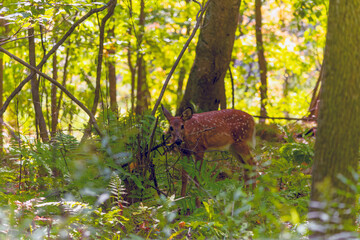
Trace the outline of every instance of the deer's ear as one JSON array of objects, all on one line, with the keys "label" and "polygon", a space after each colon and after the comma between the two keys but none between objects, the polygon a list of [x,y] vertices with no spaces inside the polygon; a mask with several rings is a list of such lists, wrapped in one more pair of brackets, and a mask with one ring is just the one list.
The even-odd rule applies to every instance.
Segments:
[{"label": "deer's ear", "polygon": [[169,111],[162,105],[164,104],[161,104],[162,110],[164,115],[169,122],[171,120],[169,119],[173,117]]},{"label": "deer's ear", "polygon": [[191,108],[188,108],[184,110],[181,116],[181,119],[184,121],[188,120],[192,118],[193,113]]}]

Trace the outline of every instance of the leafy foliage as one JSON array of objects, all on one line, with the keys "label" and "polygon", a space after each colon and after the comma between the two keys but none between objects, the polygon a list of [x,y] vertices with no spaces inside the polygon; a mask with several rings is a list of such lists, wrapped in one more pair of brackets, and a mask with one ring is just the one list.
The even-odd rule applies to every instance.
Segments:
[{"label": "leafy foliage", "polygon": [[[61,98],[57,133],[49,143],[40,143],[33,111],[31,107],[31,87],[26,85],[10,104],[3,117],[21,141],[10,141],[10,135],[5,135],[5,153],[0,171],[0,238],[21,239],[213,239],[304,239],[308,236],[306,218],[310,188],[310,175],[314,152],[312,138],[299,139],[295,137],[303,129],[295,124],[285,127],[285,121],[279,121],[280,125],[257,125],[259,143],[254,153],[258,166],[257,187],[253,190],[246,189],[242,181],[242,166],[225,153],[207,154],[200,174],[193,158],[184,159],[175,151],[166,147],[164,133],[164,118],[159,111],[160,121],[150,115],[134,116],[131,107],[132,66],[136,70],[136,57],[143,53],[152,105],[160,93],[161,85],[193,27],[198,6],[190,1],[145,1],[146,23],[142,42],[138,44],[140,1],[119,1],[112,20],[108,23],[105,35],[104,66],[101,77],[100,104],[97,115],[98,126],[107,135],[101,140],[95,136],[85,141],[80,140],[89,118],[68,98]],[[269,97],[268,112],[271,116],[302,116],[306,114],[311,91],[322,63],[322,53],[325,43],[327,1],[284,0],[263,2],[264,16],[263,27],[264,45],[268,66]],[[0,8],[0,40],[10,52],[27,61],[28,55],[27,28],[35,27],[36,57],[37,63],[69,29],[72,24],[92,9],[104,6],[105,2],[77,1],[22,1],[6,0]],[[90,17],[74,31],[65,43],[57,50],[58,80],[88,108],[92,107],[97,67],[99,25],[105,11]],[[242,1],[231,66],[234,83],[235,108],[244,109],[255,116],[259,110],[259,73],[256,56],[254,5],[253,1]],[[195,56],[195,44],[191,43],[168,87],[164,105],[175,105],[182,97],[177,80],[186,79]],[[9,96],[28,73],[27,69],[1,53],[4,64],[3,76],[5,80],[3,96]],[[106,69],[109,59],[116,63],[118,113],[109,110],[108,82],[109,73]],[[51,124],[50,103],[50,83],[39,78],[42,105],[47,123]],[[182,167],[190,176],[186,197],[180,197]],[[40,71],[53,75],[53,59],[49,59]],[[225,78],[228,103],[232,95],[230,73]],[[202,207],[198,209],[194,206],[196,196],[202,200]],[[358,197],[360,186],[352,186]],[[199,180],[200,188],[193,183],[195,176]]]}]

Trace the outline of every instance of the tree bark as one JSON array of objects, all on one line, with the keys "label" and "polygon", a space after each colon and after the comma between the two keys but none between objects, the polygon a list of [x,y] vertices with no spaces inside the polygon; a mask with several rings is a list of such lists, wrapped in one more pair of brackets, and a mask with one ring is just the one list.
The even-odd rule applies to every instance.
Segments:
[{"label": "tree bark", "polygon": [[[343,239],[350,238],[351,232],[356,229],[354,206],[357,202],[355,191],[357,182],[351,171],[357,173],[359,156],[360,134],[360,48],[360,29],[357,24],[360,19],[360,1],[344,1],[330,0],[325,52],[324,61],[324,77],[321,83],[321,88],[317,136],[315,146],[315,156],[312,177],[312,184],[309,217],[312,234],[311,239],[329,239],[332,235],[342,232]],[[346,178],[348,182],[342,181],[339,176]],[[321,229],[317,226],[321,225]]]},{"label": "tree bark", "polygon": [[[35,111],[35,115],[36,125],[38,125],[39,126],[40,136],[43,142],[48,142],[49,139],[46,125],[44,117],[42,111],[39,94],[39,82],[36,77],[38,75],[34,74],[31,80],[31,86],[32,98]],[[34,35],[34,28],[32,27],[28,29],[29,41],[29,59],[30,65],[36,67],[36,61]]]},{"label": "tree bark", "polygon": [[235,33],[239,15],[240,0],[218,0],[209,2],[207,11],[204,18],[204,22],[200,32],[196,50],[196,55],[194,63],[190,72],[188,81],[183,99],[177,112],[179,114],[193,103],[198,107],[200,111],[204,111],[217,110],[221,103],[222,108],[226,107],[225,95],[224,78],[231,59],[231,55],[235,38]]},{"label": "tree bark", "polygon": [[[267,116],[267,112],[266,107],[268,99],[267,94],[267,65],[266,60],[264,54],[264,50],[262,34],[262,20],[261,7],[262,5],[261,0],[255,0],[255,4],[256,30],[256,46],[257,50],[258,60],[260,75],[261,84],[260,89],[260,101],[261,99],[260,108],[260,115],[261,117],[265,117]],[[259,122],[265,122],[265,118],[260,118]]]}]

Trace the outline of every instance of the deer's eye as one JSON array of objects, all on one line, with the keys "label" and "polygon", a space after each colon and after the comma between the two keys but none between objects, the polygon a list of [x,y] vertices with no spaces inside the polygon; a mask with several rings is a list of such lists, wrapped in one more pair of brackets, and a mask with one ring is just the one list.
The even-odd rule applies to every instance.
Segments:
[{"label": "deer's eye", "polygon": [[181,129],[184,129],[184,125],[181,125]]},{"label": "deer's eye", "polygon": [[170,126],[170,131],[173,131],[174,130],[172,126]]}]

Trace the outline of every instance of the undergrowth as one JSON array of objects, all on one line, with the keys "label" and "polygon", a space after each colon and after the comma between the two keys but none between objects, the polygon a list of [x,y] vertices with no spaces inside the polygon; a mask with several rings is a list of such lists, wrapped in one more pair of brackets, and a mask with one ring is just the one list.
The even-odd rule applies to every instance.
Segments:
[{"label": "undergrowth", "polygon": [[[313,156],[313,139],[299,141],[293,138],[289,130],[283,129],[284,140],[271,142],[259,140],[254,155],[258,165],[257,187],[252,190],[246,188],[241,180],[241,165],[226,153],[208,154],[200,175],[192,159],[182,159],[178,153],[169,150],[163,142],[163,129],[156,125],[155,118],[148,116],[140,120],[129,117],[117,119],[110,115],[100,126],[108,135],[101,141],[95,137],[82,143],[70,135],[58,134],[54,140],[47,144],[27,140],[12,145],[0,170],[0,239],[11,239],[204,239],[301,239],[307,236],[306,218],[310,189],[310,177],[309,172]],[[193,182],[189,181],[187,197],[180,198],[181,180],[180,171],[183,166],[191,176],[199,179],[201,187],[197,188]],[[197,195],[202,201],[202,207],[197,209],[194,202]],[[155,133],[152,146],[148,145],[153,132]],[[149,150],[160,145],[154,152]]]}]

